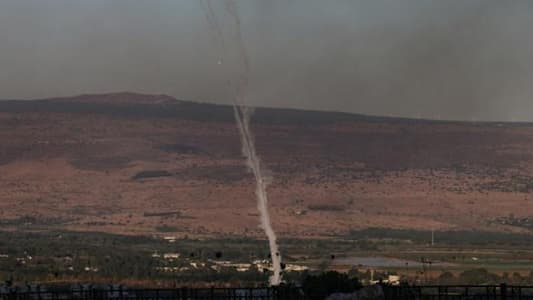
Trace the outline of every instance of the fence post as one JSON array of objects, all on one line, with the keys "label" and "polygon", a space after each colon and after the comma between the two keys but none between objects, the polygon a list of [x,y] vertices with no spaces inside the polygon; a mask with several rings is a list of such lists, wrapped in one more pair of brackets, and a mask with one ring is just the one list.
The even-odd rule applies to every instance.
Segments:
[{"label": "fence post", "polygon": [[500,284],[500,292],[501,300],[507,300],[507,285],[505,283],[501,283],[503,284]]}]

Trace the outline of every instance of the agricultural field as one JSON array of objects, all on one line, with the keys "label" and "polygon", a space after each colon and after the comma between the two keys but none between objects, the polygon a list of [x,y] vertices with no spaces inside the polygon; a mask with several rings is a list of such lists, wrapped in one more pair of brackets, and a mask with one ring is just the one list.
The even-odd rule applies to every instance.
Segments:
[{"label": "agricultural field", "polygon": [[[85,233],[64,231],[50,232],[29,231],[25,232],[0,232],[0,280],[17,282],[24,281],[40,283],[93,282],[109,282],[147,286],[229,286],[242,284],[262,286],[267,280],[270,268],[267,241],[232,236],[216,239],[176,239],[153,236],[125,236],[92,232]],[[508,282],[513,283],[532,283],[533,255],[533,240],[527,236],[518,234],[500,234],[477,232],[435,232],[436,242],[431,246],[431,232],[373,229],[353,232],[348,236],[336,239],[316,239],[312,240],[282,239],[280,243],[285,271],[285,281],[299,284],[307,275],[328,271],[346,272],[369,284],[373,280],[387,280],[389,275],[397,275],[404,281],[420,284],[461,282],[475,284]]]}]

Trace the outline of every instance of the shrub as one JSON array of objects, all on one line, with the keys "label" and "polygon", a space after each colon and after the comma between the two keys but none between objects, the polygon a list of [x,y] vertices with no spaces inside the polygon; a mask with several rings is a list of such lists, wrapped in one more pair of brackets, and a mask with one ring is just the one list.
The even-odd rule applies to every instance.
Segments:
[{"label": "shrub", "polygon": [[143,171],[139,172],[134,176],[133,177],[134,180],[144,179],[146,178],[150,178],[165,177],[172,176],[172,174],[167,171],[161,170],[151,170],[147,171]]},{"label": "shrub", "polygon": [[306,296],[310,299],[321,300],[334,293],[352,293],[362,287],[360,281],[356,278],[351,278],[346,274],[330,271],[316,275],[310,275],[305,278],[302,284],[302,287]]}]

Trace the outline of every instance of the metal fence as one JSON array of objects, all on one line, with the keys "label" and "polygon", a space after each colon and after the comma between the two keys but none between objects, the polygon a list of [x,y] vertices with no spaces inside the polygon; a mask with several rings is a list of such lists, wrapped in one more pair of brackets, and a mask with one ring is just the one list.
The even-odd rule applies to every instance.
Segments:
[{"label": "metal fence", "polygon": [[384,288],[384,299],[387,300],[533,300],[533,286],[515,286],[502,284],[500,285],[464,285],[446,286],[442,285],[428,286],[389,286]]},{"label": "metal fence", "polygon": [[[173,289],[131,289],[113,286],[104,287],[54,288],[37,287],[0,289],[0,300],[97,300],[222,300],[299,300],[318,299],[312,295],[307,295],[299,288],[218,288],[196,289],[183,288]],[[444,286],[410,286],[406,285],[398,286],[383,286],[383,294],[379,296],[374,300],[533,300],[533,286],[513,286],[503,285],[480,286],[468,285]],[[375,299],[347,295],[345,299],[363,299],[370,300]]]},{"label": "metal fence", "polygon": [[81,300],[155,300],[262,300],[283,300],[287,299],[302,300],[306,299],[300,289],[257,288],[225,288],[191,289],[186,288],[174,289],[129,289],[117,288],[98,289],[82,289],[78,290],[74,289],[54,290],[32,290],[14,289],[4,292],[0,292],[0,300],[68,300],[72,299]]}]

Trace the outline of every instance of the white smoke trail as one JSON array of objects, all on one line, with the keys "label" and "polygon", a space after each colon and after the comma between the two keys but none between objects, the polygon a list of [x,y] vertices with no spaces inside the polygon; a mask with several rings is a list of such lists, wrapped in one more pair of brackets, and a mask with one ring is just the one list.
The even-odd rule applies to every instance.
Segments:
[{"label": "white smoke trail", "polygon": [[211,1],[207,0],[207,2],[200,0],[200,4],[202,7],[203,12],[204,10],[205,17],[209,26],[209,30],[212,36],[212,39],[218,44],[220,48],[222,53],[225,52],[225,46],[222,31],[217,18],[214,12]]},{"label": "white smoke trail", "polygon": [[256,181],[256,192],[258,209],[260,213],[261,225],[265,232],[268,238],[274,273],[271,277],[270,280],[271,285],[279,285],[281,282],[281,256],[278,247],[276,235],[272,227],[268,207],[268,195],[266,190],[268,185],[267,181],[263,175],[260,160],[256,152],[254,141],[254,138],[250,130],[250,111],[248,107],[235,105],[234,107],[235,115],[241,136],[241,140],[243,147],[243,152],[247,159],[247,165],[253,173]]},{"label": "white smoke trail", "polygon": [[[279,285],[281,282],[281,255],[278,247],[276,235],[272,227],[268,207],[268,198],[267,189],[268,183],[263,173],[260,159],[256,151],[254,138],[250,126],[250,122],[252,111],[246,104],[246,95],[250,70],[247,52],[243,42],[241,30],[241,24],[237,9],[233,0],[225,0],[225,7],[227,12],[232,18],[234,25],[234,41],[238,48],[237,52],[241,65],[239,69],[239,82],[230,81],[230,86],[235,90],[235,96],[233,105],[234,113],[241,139],[243,154],[246,158],[247,165],[253,174],[256,182],[256,189],[257,205],[260,215],[260,223],[268,239],[273,268],[273,274],[270,278],[270,285]],[[211,1],[207,0],[207,5],[201,4],[211,29],[218,38],[222,52],[225,52],[225,47],[223,34],[213,10]]]}]

